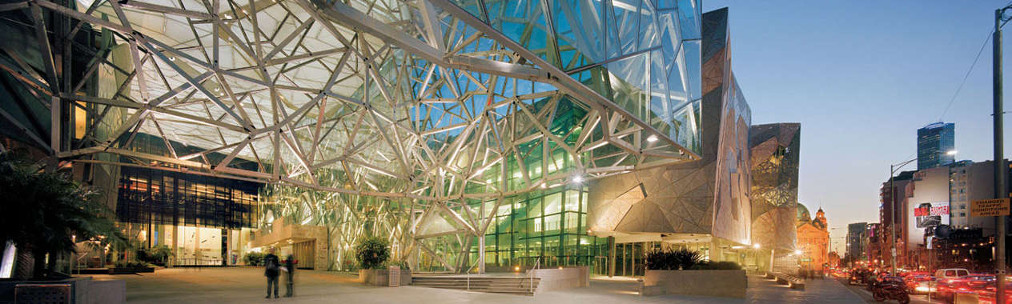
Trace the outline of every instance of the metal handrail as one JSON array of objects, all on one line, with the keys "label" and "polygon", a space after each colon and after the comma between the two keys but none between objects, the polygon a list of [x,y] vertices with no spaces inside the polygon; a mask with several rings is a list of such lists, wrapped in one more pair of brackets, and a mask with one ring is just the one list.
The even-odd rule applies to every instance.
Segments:
[{"label": "metal handrail", "polygon": [[[74,267],[77,270],[78,274],[81,274],[81,267],[82,263],[81,260],[88,257],[88,255],[84,254],[86,255],[79,255],[74,262]],[[74,269],[72,269],[71,272],[72,274]]]},{"label": "metal handrail", "polygon": [[534,270],[539,269],[540,269],[540,262],[541,258],[539,257],[538,257],[534,266],[529,270],[528,269],[530,283],[529,284],[529,289],[531,294],[533,295],[533,280]]},{"label": "metal handrail", "polygon": [[474,267],[478,262],[478,260],[475,261],[475,262],[470,265],[469,266],[467,269],[465,273],[467,284],[467,289],[465,290],[470,290],[470,278],[471,272],[474,268]]}]

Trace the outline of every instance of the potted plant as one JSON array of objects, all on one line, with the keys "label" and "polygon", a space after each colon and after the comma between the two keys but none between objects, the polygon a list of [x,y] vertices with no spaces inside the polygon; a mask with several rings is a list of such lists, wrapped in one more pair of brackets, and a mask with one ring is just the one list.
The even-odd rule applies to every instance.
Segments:
[{"label": "potted plant", "polygon": [[[387,261],[389,258],[389,246],[386,240],[376,237],[367,237],[355,246],[359,269],[359,276],[365,285],[384,286],[388,285],[389,279],[389,273],[387,269]],[[410,278],[410,273],[406,270],[402,272],[402,277],[406,272]]]},{"label": "potted plant", "polygon": [[367,237],[356,246],[356,255],[361,269],[377,269],[382,267],[389,257],[388,245],[385,240],[377,237]]}]

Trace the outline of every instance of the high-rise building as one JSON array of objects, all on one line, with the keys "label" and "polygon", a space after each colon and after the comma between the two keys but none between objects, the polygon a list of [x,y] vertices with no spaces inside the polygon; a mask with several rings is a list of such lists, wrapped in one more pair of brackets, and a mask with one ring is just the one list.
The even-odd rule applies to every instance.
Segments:
[{"label": "high-rise building", "polygon": [[[867,244],[865,252],[865,258],[864,262],[870,265],[881,265],[883,258],[884,239],[882,229],[882,225],[879,223],[870,223],[867,225],[866,234],[867,238],[865,244]],[[857,261],[853,261],[855,265]]]},{"label": "high-rise building", "polygon": [[954,123],[937,122],[928,125],[922,128],[917,131],[917,139],[918,170],[922,170],[950,164],[954,162],[954,154],[950,153],[954,148]]},{"label": "high-rise building", "polygon": [[[906,238],[903,230],[907,221],[905,217],[907,213],[903,212],[906,201],[910,194],[908,187],[912,182],[915,171],[906,171],[898,173],[893,179],[884,181],[880,194],[881,199],[880,212],[880,216],[881,230],[880,239],[883,243],[881,248],[879,248],[880,256],[876,257],[885,265],[891,265],[892,259],[890,247],[894,244],[897,252],[897,261],[901,261],[906,258],[905,254],[906,250],[903,244]],[[893,222],[897,223],[894,228]],[[901,265],[902,261],[897,263]]]},{"label": "high-rise building", "polygon": [[949,166],[949,188],[950,224],[955,228],[980,228],[984,235],[990,235],[994,233],[994,220],[989,217],[971,217],[969,208],[972,201],[994,198],[994,161],[979,162],[961,161]]},{"label": "high-rise building", "polygon": [[846,239],[846,253],[845,258],[848,260],[862,260],[866,258],[866,254],[868,234],[868,223],[864,222],[857,223],[852,223],[848,225],[848,231]]}]

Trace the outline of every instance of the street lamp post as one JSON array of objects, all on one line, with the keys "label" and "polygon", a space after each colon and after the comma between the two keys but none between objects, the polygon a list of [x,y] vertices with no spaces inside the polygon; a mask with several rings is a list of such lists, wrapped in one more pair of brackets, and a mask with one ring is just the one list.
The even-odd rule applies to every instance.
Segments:
[{"label": "street lamp post", "polygon": [[[1009,5],[995,11],[994,30],[992,42],[993,48],[993,107],[994,175],[995,198],[1008,199],[1008,192],[1005,185],[1005,178],[1008,168],[1004,163],[1003,146],[1003,101],[1001,25],[1010,18],[1004,18],[1004,12],[1012,7]],[[996,251],[996,279],[997,290],[996,303],[1005,304],[1005,250],[1006,216],[997,216],[996,221],[997,246]]]},{"label": "street lamp post", "polygon": [[[891,245],[891,253],[892,257],[891,264],[891,271],[895,276],[896,272],[897,248],[896,222],[896,215],[897,211],[896,206],[896,193],[894,185],[894,178],[896,171],[918,159],[916,156],[915,158],[895,164],[890,165],[890,179],[889,183],[890,197],[891,202],[890,203],[892,209],[890,214],[891,220],[891,236],[892,240]],[[947,155],[956,155],[958,151],[954,150],[953,150],[943,152]]]},{"label": "street lamp post", "polygon": [[897,249],[896,248],[897,243],[896,226],[897,226],[896,219],[896,193],[894,185],[894,178],[895,172],[904,166],[918,159],[917,157],[897,164],[890,165],[890,192],[891,204],[890,202],[891,210],[891,235],[892,241],[890,246],[891,248],[891,271],[894,275],[896,271]]}]

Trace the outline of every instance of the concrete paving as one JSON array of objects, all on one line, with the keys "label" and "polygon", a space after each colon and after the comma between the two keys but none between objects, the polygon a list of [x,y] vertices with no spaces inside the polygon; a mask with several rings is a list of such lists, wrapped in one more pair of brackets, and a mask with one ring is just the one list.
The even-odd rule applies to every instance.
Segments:
[{"label": "concrete paving", "polygon": [[[347,273],[305,271],[297,272],[296,285],[296,294],[295,298],[264,299],[266,283],[261,269],[247,268],[217,268],[197,269],[175,268],[137,275],[93,275],[96,280],[121,279],[127,282],[127,302],[132,303],[373,303],[481,303],[485,304],[514,303],[588,304],[621,303],[813,303],[825,304],[846,303],[863,303],[862,299],[834,280],[810,280],[805,291],[792,290],[756,277],[750,277],[747,299],[736,299],[669,295],[648,297],[642,297],[636,294],[636,281],[624,279],[593,279],[589,288],[585,288],[539,293],[535,296],[524,296],[482,293],[408,286],[393,288],[363,286],[357,282],[357,277]],[[283,281],[280,293],[284,293]]]}]

